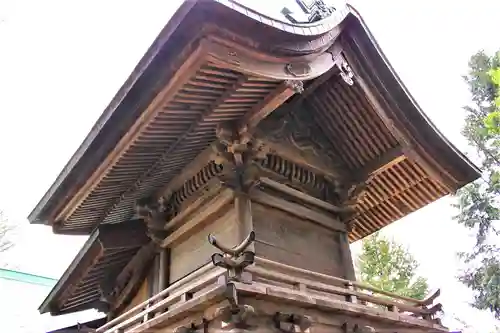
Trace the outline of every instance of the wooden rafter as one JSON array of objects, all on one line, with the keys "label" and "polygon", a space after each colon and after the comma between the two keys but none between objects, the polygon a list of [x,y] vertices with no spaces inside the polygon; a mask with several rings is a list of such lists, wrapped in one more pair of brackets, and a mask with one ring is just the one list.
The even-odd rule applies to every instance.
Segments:
[{"label": "wooden rafter", "polygon": [[400,146],[396,146],[383,153],[382,155],[371,161],[364,166],[359,170],[354,172],[355,176],[353,178],[360,182],[364,182],[380,173],[384,171],[406,159],[405,149]]},{"label": "wooden rafter", "polygon": [[262,102],[258,104],[253,108],[244,116],[240,122],[239,128],[245,131],[252,131],[262,120],[296,93],[287,83],[281,83],[279,87],[266,97]]},{"label": "wooden rafter", "polygon": [[456,187],[456,182],[450,174],[444,170],[438,170],[426,160],[425,155],[421,153],[421,149],[418,149],[418,145],[415,138],[411,135],[403,124],[395,117],[390,115],[392,108],[388,102],[383,97],[380,93],[376,93],[377,90],[373,88],[373,84],[370,80],[369,75],[367,75],[357,59],[352,55],[353,51],[347,42],[342,45],[347,51],[345,55],[355,76],[355,81],[359,84],[373,108],[388,129],[401,145],[407,148],[406,156],[416,162],[424,168],[428,174],[438,181],[450,192]]},{"label": "wooden rafter", "polygon": [[132,144],[142,131],[154,117],[165,101],[173,97],[179,89],[196,71],[205,60],[204,56],[206,52],[200,44],[190,55],[165,88],[158,94],[150,105],[141,115],[141,116],[120,140],[113,150],[94,172],[91,177],[88,178],[85,183],[57,215],[54,220],[64,220],[73,213],[94,188],[95,188],[106,175],[109,170],[118,162],[122,155]]}]

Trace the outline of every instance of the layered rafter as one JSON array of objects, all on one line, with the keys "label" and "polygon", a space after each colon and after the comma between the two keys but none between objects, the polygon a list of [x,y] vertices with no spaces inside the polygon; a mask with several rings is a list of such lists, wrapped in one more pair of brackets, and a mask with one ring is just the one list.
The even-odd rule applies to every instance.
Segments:
[{"label": "layered rafter", "polygon": [[[347,5],[329,11],[330,17],[309,24],[289,23],[267,17],[229,0],[186,1],[164,29],[51,188],[30,215],[30,222],[51,225],[57,233],[91,235],[90,240],[43,305],[41,310],[62,313],[103,306],[112,313],[123,311],[140,286],[151,258],[166,248],[172,251],[167,275],[161,279],[173,283],[206,262],[205,226],[233,241],[255,228],[257,236],[254,251],[267,258],[321,274],[355,278],[347,243],[358,240],[455,190],[478,177],[478,170],[433,127],[395,74],[357,13]],[[308,241],[318,248],[309,252],[299,250]],[[288,235],[292,240],[285,244],[282,239]]]}]

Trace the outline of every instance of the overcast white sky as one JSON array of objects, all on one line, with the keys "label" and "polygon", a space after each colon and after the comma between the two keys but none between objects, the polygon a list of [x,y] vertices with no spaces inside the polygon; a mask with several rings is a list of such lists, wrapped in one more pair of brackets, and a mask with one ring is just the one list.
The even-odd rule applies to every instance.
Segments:
[{"label": "overcast white sky", "polygon": [[[5,259],[22,270],[58,278],[79,249],[84,239],[77,237],[52,236],[49,227],[28,226],[25,218],[51,184],[91,127],[178,5],[181,0],[100,0],[73,1],[61,0],[0,0],[0,152],[1,160],[0,185],[0,208],[19,226],[16,240],[18,244]],[[466,73],[468,57],[482,47],[491,53],[500,47],[498,35],[499,0],[454,1],[407,0],[351,0],[359,10],[392,64],[416,99],[441,131],[463,151],[468,149],[460,133],[463,116],[461,106],[467,103],[469,96],[460,76]],[[421,264],[420,273],[428,278],[433,287],[441,287],[445,310],[473,324],[478,332],[492,332],[494,322],[489,314],[469,309],[470,292],[454,280],[460,266],[455,257],[456,252],[470,245],[470,235],[453,221],[454,210],[450,207],[451,199],[445,198],[386,228],[384,232],[407,245]],[[279,11],[286,0],[253,0],[252,5],[261,9]]]}]

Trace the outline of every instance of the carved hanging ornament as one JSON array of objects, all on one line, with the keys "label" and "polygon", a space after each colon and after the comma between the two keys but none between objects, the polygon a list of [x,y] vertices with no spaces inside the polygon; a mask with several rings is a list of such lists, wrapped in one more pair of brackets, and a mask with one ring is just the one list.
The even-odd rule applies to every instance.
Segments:
[{"label": "carved hanging ornament", "polygon": [[251,251],[247,251],[247,249],[255,240],[255,232],[251,231],[247,237],[237,246],[232,248],[222,244],[216,240],[215,236],[209,234],[208,239],[210,244],[220,250],[223,253],[216,253],[212,255],[212,261],[215,266],[225,268],[228,273],[229,281],[242,281],[241,275],[244,269],[245,268],[253,263],[255,258],[255,253]]},{"label": "carved hanging ornament", "polygon": [[294,80],[287,80],[286,79],[285,84],[296,93],[302,93],[304,90],[303,82],[302,81]]},{"label": "carved hanging ornament", "polygon": [[354,74],[347,61],[342,57],[337,63],[337,67],[338,67],[340,71],[340,75],[344,82],[351,86],[354,84]]}]

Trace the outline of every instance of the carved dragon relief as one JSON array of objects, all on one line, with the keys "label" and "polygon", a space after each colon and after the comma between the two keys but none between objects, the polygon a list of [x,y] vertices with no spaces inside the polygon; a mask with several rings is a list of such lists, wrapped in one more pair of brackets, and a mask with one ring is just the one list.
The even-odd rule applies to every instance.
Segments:
[{"label": "carved dragon relief", "polygon": [[[314,156],[325,164],[329,170],[335,171],[339,171],[337,177],[323,176],[322,182],[329,185],[329,193],[330,202],[350,206],[357,201],[361,188],[353,185],[340,158],[334,152],[330,145],[330,141],[321,130],[313,118],[313,114],[297,106],[293,108],[285,107],[277,110],[262,122],[257,131],[258,135],[273,143],[280,144],[287,144],[299,151]],[[278,156],[280,151],[275,151]],[[332,198],[333,190],[335,199]]]},{"label": "carved dragon relief", "polygon": [[210,161],[180,187],[166,196],[155,199],[151,197],[138,200],[136,204],[136,213],[147,224],[151,239],[159,242],[166,236],[164,228],[167,221],[179,214],[184,203],[204,193],[213,184],[212,180],[216,179],[224,186],[237,191],[247,192],[251,188],[259,183],[259,178],[264,175],[293,188],[335,205],[350,207],[354,207],[364,191],[364,187],[341,178],[334,178],[320,174],[279,155],[279,151],[273,152],[260,138],[279,144],[287,144],[301,151],[315,156],[333,170],[343,169],[342,163],[329,147],[329,141],[317,126],[312,116],[305,110],[283,108],[274,112],[263,121],[254,135],[244,131],[237,131],[230,123],[219,127],[216,132],[217,139],[212,145],[213,153]]},{"label": "carved dragon relief", "polygon": [[[325,164],[329,170],[333,170],[338,171],[338,176],[334,178],[327,175],[323,177],[322,183],[329,185],[329,195],[320,199],[329,199],[329,202],[345,207],[348,211],[343,218],[347,220],[355,211],[357,205],[363,197],[366,192],[367,184],[353,179],[346,169],[341,160],[333,151],[330,141],[322,131],[314,119],[313,114],[306,109],[300,108],[300,104],[292,107],[286,105],[275,111],[262,122],[256,132],[259,137],[263,137],[270,142],[277,144],[287,144],[293,147],[298,151],[306,153],[314,156]],[[350,71],[344,72],[346,80],[353,79]],[[350,67],[345,63],[346,68]],[[343,66],[340,62],[338,66]],[[279,151],[274,152],[279,155]]]},{"label": "carved dragon relief", "polygon": [[273,143],[287,143],[300,150],[307,152],[324,160],[334,169],[338,169],[342,167],[342,163],[338,163],[338,158],[329,147],[328,140],[321,130],[318,127],[311,113],[304,109],[286,107],[282,107],[274,112],[260,123],[257,133]]}]

